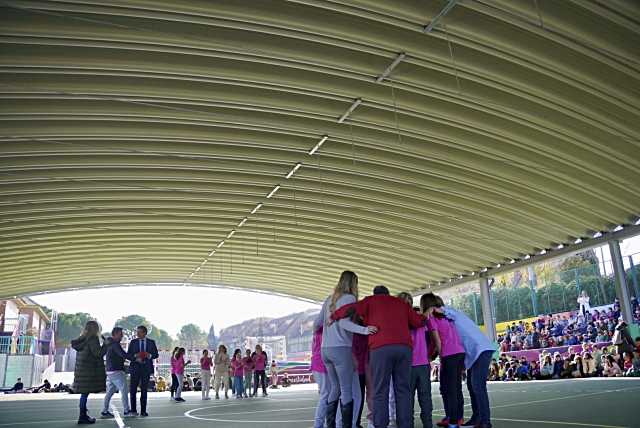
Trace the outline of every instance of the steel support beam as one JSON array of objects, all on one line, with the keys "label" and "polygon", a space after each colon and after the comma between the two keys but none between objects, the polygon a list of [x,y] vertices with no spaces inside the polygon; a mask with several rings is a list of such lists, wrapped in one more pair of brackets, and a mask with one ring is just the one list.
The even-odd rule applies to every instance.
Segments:
[{"label": "steel support beam", "polygon": [[488,278],[483,276],[479,279],[480,287],[481,304],[485,329],[485,333],[493,342],[497,342],[497,335],[495,319],[492,308],[491,300],[491,296]]},{"label": "steel support beam", "polygon": [[523,254],[511,263],[504,260],[500,261],[500,267],[490,267],[488,266],[479,273],[475,272],[472,274],[462,275],[462,278],[452,278],[440,284],[436,283],[428,284],[424,287],[412,291],[412,295],[420,295],[428,292],[432,292],[478,281],[480,275],[486,275],[493,277],[521,269],[526,268],[530,265],[572,255],[589,249],[605,245],[612,239],[623,240],[640,235],[640,225],[628,225],[621,230],[613,232],[607,232],[596,238],[584,238],[572,244],[566,243],[560,248],[547,249],[543,254],[539,253],[535,254],[531,253],[527,256]]},{"label": "steel support beam", "polygon": [[614,271],[616,295],[620,303],[621,315],[624,321],[628,324],[633,324],[633,314],[632,312],[630,295],[626,280],[626,274],[620,247],[620,241],[616,239],[608,241]]}]

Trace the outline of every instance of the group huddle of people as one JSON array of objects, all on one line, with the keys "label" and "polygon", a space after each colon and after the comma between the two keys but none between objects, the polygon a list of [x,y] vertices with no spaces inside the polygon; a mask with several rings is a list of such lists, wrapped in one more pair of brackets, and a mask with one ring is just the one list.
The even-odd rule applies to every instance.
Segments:
[{"label": "group huddle of people", "polygon": [[[441,298],[431,293],[421,296],[420,307],[413,307],[413,297],[407,293],[391,296],[387,287],[381,285],[374,288],[373,295],[358,301],[358,277],[354,272],[344,271],[332,294],[327,297],[315,322],[311,368],[319,388],[320,396],[315,417],[315,428],[327,427],[360,428],[364,401],[368,401],[368,427],[385,428],[393,421],[400,428],[414,427],[414,402],[417,394],[423,428],[433,427],[430,378],[430,364],[436,357],[440,359],[440,388],[446,415],[437,425],[446,427],[471,426],[483,428],[491,427],[489,400],[486,387],[490,363],[495,347],[468,316],[451,308],[445,307]],[[465,422],[463,418],[462,376],[465,368],[473,415]]]},{"label": "group huddle of people", "polygon": [[[502,352],[519,351],[523,350],[580,345],[584,343],[599,343],[613,341],[617,331],[621,328],[619,320],[621,312],[619,303],[616,299],[613,305],[606,310],[591,309],[589,305],[589,298],[584,291],[578,299],[579,305],[579,310],[569,316],[565,315],[542,315],[532,322],[524,322],[512,323],[498,338],[499,347]],[[640,315],[640,305],[637,299],[632,298],[632,313]],[[637,321],[640,323],[640,316]]]},{"label": "group huddle of people", "polygon": [[[200,374],[199,381],[203,400],[209,400],[212,387],[215,391],[215,398],[220,399],[219,391],[224,390],[224,398],[229,399],[228,390],[232,389],[232,393],[238,399],[253,397],[257,396],[259,387],[261,387],[263,396],[267,396],[266,366],[268,361],[267,355],[263,350],[261,345],[256,345],[254,353],[248,348],[243,355],[241,349],[236,349],[230,358],[225,345],[220,345],[217,352],[211,357],[208,350],[203,350],[200,360]],[[177,402],[183,402],[182,393],[184,386],[185,367],[192,363],[189,359],[185,361],[185,348],[176,347],[172,353],[171,362],[171,374],[172,378],[171,391],[171,399]],[[272,371],[275,370],[275,361],[272,361]]]}]

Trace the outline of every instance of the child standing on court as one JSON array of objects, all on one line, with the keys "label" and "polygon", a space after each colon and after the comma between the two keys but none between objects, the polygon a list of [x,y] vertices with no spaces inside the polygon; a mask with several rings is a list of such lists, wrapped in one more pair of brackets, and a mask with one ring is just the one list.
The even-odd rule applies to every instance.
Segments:
[{"label": "child standing on court", "polygon": [[236,399],[242,399],[244,395],[244,365],[242,357],[241,349],[236,349],[234,352],[233,358],[231,362],[231,368],[233,372],[234,393],[236,394]]},{"label": "child standing on court", "polygon": [[253,373],[255,366],[251,354],[251,350],[247,348],[245,355],[243,359],[244,387],[244,397],[246,398],[248,397],[247,393],[248,391],[249,396],[253,396],[252,391],[252,383]]},{"label": "child standing on court", "polygon": [[428,317],[427,328],[432,332],[436,350],[440,357],[441,366],[440,373],[440,388],[445,409],[446,418],[439,422],[438,426],[447,426],[451,428],[456,428],[463,423],[462,378],[464,367],[465,352],[453,321],[446,318],[442,304],[434,294],[429,293],[421,296],[421,311]]},{"label": "child standing on court", "polygon": [[200,360],[201,368],[202,396],[202,400],[210,400],[209,396],[211,383],[211,369],[213,365],[213,360],[209,355],[208,350],[204,350],[202,357]]},{"label": "child standing on court", "polygon": [[[411,410],[414,408],[416,392],[421,411],[420,416],[423,428],[432,428],[432,404],[430,374],[430,367],[427,336],[429,329],[425,326],[410,330],[413,344],[412,353],[412,362],[410,382]],[[406,301],[409,305],[413,306],[413,298],[409,293],[403,292],[397,296]],[[420,308],[414,308],[414,311],[420,313]],[[415,426],[412,418],[411,423],[411,427]]]}]

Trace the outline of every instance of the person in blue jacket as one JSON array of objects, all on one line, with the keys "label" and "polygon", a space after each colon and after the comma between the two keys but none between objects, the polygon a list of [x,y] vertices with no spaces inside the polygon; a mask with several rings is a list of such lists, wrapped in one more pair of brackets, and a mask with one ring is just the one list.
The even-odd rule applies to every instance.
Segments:
[{"label": "person in blue jacket", "polygon": [[496,345],[490,341],[487,337],[470,318],[463,313],[452,308],[445,306],[444,312],[446,317],[453,321],[465,351],[464,365],[467,370],[467,385],[471,399],[472,415],[469,421],[465,422],[463,426],[473,426],[481,428],[488,428],[492,426],[490,420],[490,407],[487,386],[488,373],[492,357],[496,350]]}]

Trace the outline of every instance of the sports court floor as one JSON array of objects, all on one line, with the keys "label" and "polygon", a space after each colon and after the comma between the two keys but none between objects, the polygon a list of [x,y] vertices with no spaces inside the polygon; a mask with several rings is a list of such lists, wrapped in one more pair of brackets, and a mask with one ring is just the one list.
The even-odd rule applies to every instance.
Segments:
[{"label": "sports court floor", "polygon": [[[518,428],[547,427],[552,428],[579,427],[614,428],[622,427],[640,428],[640,379],[586,379],[536,382],[491,383],[489,389],[492,402],[494,427],[499,428],[513,427]],[[279,428],[297,427],[306,428],[311,427],[317,396],[313,384],[274,391],[269,398],[238,400],[201,401],[198,393],[185,393],[184,398],[188,401],[181,404],[170,402],[167,393],[150,394],[149,417],[119,420],[98,420],[97,427],[107,428],[166,427],[190,428],[209,427],[242,428],[274,427]],[[76,426],[78,396],[63,394],[38,394],[32,395],[0,396],[0,427],[44,427],[51,428]],[[434,420],[442,414],[442,403],[438,393],[438,384],[433,384]],[[96,393],[89,402],[90,412],[93,416],[99,413],[102,395]],[[420,421],[416,419],[416,427],[421,427]]]}]

